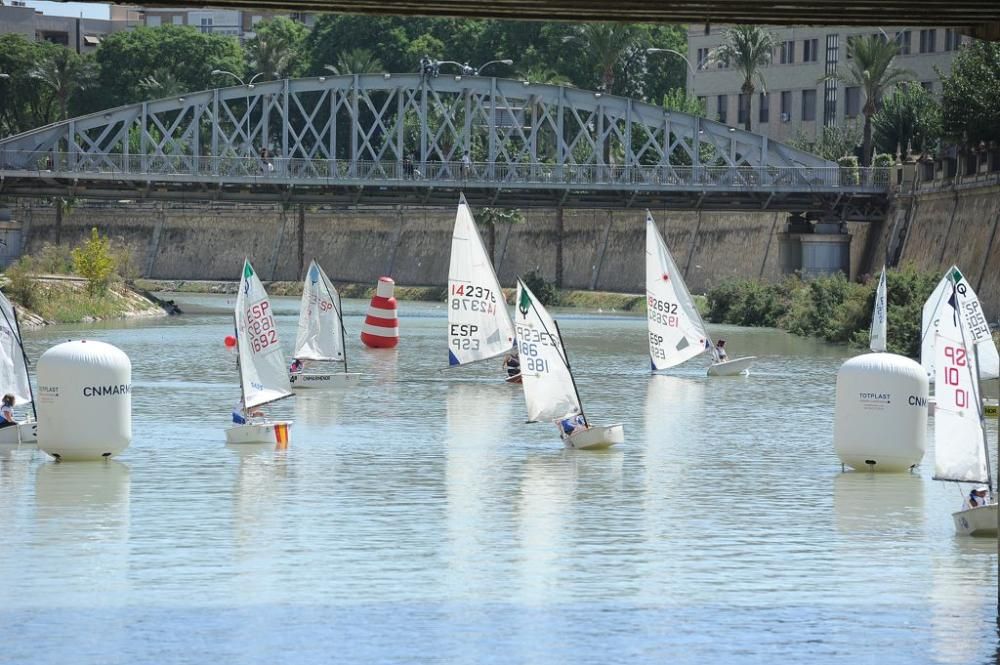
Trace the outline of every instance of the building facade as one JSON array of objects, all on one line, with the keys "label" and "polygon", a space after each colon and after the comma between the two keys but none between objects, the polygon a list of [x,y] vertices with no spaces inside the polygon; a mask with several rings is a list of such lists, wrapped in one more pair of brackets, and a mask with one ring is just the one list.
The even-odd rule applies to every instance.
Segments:
[{"label": "building facade", "polygon": [[[796,27],[770,29],[777,43],[770,65],[762,69],[767,91],[757,89],[751,99],[750,117],[752,130],[779,141],[801,138],[813,143],[824,126],[839,126],[847,122],[863,122],[861,111],[865,101],[862,90],[836,81],[822,81],[827,74],[846,71],[848,39],[856,35],[876,34],[898,41],[901,51],[894,62],[895,66],[911,72],[912,78],[934,94],[941,94],[941,82],[937,70],[947,73],[958,48],[968,40],[952,29],[936,28],[848,28]],[[721,44],[726,26],[690,26],[688,34],[688,50],[689,56],[688,91],[702,101],[708,117],[733,126],[743,126],[741,96],[742,76],[736,68],[710,58],[711,51]]]},{"label": "building facade", "polygon": [[193,26],[203,32],[233,36],[243,41],[254,38],[256,25],[260,22],[281,15],[310,27],[315,23],[316,14],[302,12],[286,13],[263,10],[238,10],[203,8],[159,7],[143,7],[139,10],[143,16],[142,23],[150,28],[169,24]]},{"label": "building facade", "polygon": [[141,16],[133,9],[112,5],[109,20],[101,19],[79,18],[49,15],[16,2],[10,5],[0,4],[0,34],[20,34],[29,40],[50,42],[64,46],[82,54],[95,51],[105,36],[116,32],[130,29],[142,24]]}]

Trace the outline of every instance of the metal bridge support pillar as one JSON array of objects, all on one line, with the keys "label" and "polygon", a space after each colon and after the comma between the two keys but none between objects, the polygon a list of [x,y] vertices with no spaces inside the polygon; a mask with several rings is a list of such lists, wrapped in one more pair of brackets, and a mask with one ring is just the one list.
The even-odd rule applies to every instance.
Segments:
[{"label": "metal bridge support pillar", "polygon": [[841,272],[847,277],[851,277],[850,251],[851,237],[844,222],[834,219],[809,220],[802,213],[789,216],[784,232],[780,234],[779,258],[782,274],[800,273],[804,278],[820,276]]}]

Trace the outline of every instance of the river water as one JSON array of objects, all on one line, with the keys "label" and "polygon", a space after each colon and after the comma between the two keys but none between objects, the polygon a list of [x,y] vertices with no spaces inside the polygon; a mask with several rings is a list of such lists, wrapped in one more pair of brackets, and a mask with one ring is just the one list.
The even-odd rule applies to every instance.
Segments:
[{"label": "river water", "polygon": [[[232,321],[226,296],[177,296],[190,315],[145,322],[51,328],[25,335],[32,358],[66,338],[104,339],[126,351],[133,361],[133,443],[111,462],[55,464],[37,450],[0,449],[0,663],[609,663],[802,662],[983,663],[996,661],[997,542],[955,537],[951,516],[962,498],[954,485],[932,481],[932,450],[915,474],[842,473],[831,443],[835,372],[852,351],[774,331],[716,327],[734,354],[760,356],[750,378],[706,379],[701,358],[665,376],[648,375],[644,318],[607,314],[558,313],[587,413],[595,422],[624,422],[627,443],[606,453],[564,451],[553,426],[526,423],[521,387],[498,383],[499,362],[446,371],[444,306],[401,302],[401,345],[396,351],[366,351],[357,338],[366,302],[346,301],[350,362],[364,377],[349,389],[300,395],[267,407],[268,414],[295,419],[290,447],[226,446],[223,432],[238,394],[233,357],[222,346]],[[287,349],[294,333],[297,298],[275,302]]]}]

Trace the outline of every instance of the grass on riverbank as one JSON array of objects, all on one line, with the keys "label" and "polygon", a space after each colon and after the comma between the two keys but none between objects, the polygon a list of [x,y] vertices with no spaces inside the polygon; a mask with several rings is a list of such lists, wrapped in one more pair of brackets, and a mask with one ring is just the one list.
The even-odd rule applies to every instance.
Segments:
[{"label": "grass on riverbank", "polygon": [[[708,292],[708,319],[713,322],[750,326],[777,327],[799,335],[818,337],[830,342],[845,343],[858,347],[868,346],[877,277],[864,284],[850,282],[841,273],[830,276],[804,280],[798,277],[790,277],[778,283],[770,284],[754,280],[728,280]],[[888,311],[887,316],[887,351],[915,358],[920,355],[921,314],[924,303],[940,279],[940,275],[919,271],[910,265],[887,272]]]}]

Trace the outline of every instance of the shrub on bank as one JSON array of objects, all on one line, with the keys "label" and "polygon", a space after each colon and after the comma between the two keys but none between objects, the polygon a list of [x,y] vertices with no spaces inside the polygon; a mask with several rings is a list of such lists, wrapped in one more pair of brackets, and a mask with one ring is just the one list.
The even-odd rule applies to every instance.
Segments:
[{"label": "shrub on bank", "polygon": [[[799,335],[818,337],[830,342],[850,344],[859,347],[867,347],[878,277],[874,276],[863,284],[848,281],[841,273],[807,280],[796,276],[771,284],[754,280],[728,280],[708,292],[708,319],[713,322],[748,326],[777,327]],[[887,273],[888,305],[888,351],[911,357],[919,357],[922,307],[939,280],[941,275],[918,271],[911,264]]]}]

